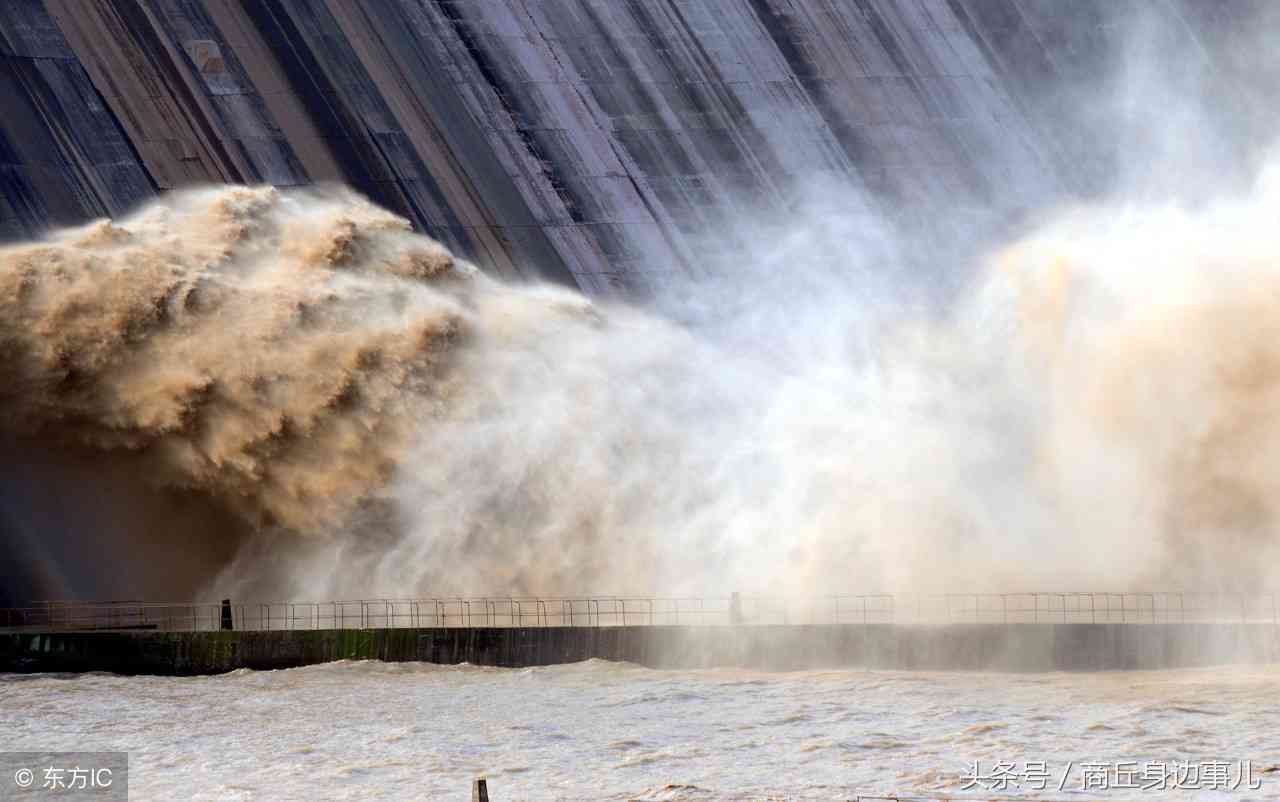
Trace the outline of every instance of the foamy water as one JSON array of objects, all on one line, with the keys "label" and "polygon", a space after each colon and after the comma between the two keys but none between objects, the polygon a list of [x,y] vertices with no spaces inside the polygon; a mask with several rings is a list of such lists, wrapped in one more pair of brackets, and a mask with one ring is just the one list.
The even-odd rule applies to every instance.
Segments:
[{"label": "foamy water", "polygon": [[121,219],[52,232],[43,240],[0,248],[0,498],[24,572],[51,587],[8,591],[23,598],[354,598],[447,595],[725,595],[735,590],[780,594],[1162,588],[1271,592],[1280,558],[1280,282],[1273,225],[1280,196],[1280,164],[1265,172],[1253,193],[1196,207],[1115,205],[1066,212],[984,257],[971,284],[943,313],[848,277],[880,272],[875,255],[849,245],[833,263],[814,262],[812,249],[761,243],[747,262],[774,266],[689,290],[707,312],[675,320],[650,308],[595,301],[564,289],[494,281],[410,229],[408,222],[345,190],[286,194],[270,188],[218,187],[173,194]]},{"label": "foamy water", "polygon": [[[468,799],[471,778],[488,776],[493,801],[569,799],[841,799],[868,792],[912,792],[962,796],[963,777],[974,762],[1045,760],[1055,779],[1069,762],[1252,760],[1263,787],[1251,793],[1189,790],[1159,794],[1167,798],[1280,799],[1280,667],[1083,674],[1005,674],[844,671],[769,673],[726,670],[672,672],[594,661],[528,670],[363,662],[196,678],[0,675],[0,750],[129,750],[132,800],[261,800]],[[1086,798],[1078,793],[1039,793],[1039,797]],[[1145,798],[1140,792],[1111,792],[1113,798]]]}]

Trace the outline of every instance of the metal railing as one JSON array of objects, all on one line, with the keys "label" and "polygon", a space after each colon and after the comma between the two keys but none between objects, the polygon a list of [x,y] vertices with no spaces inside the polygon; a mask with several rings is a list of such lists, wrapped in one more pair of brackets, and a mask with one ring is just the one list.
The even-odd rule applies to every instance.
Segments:
[{"label": "metal railing", "polygon": [[809,597],[741,596],[713,597],[512,597],[381,599],[323,602],[241,603],[45,602],[22,608],[0,609],[0,630],[126,630],[198,631],[224,629],[228,612],[234,630],[301,630],[445,627],[502,627],[696,625],[796,625],[877,624],[922,625],[974,623],[1088,623],[1149,624],[1195,622],[1230,622],[1280,625],[1280,594],[1153,592],[1110,593],[1104,592],[1006,593],[1002,594],[874,594]]}]

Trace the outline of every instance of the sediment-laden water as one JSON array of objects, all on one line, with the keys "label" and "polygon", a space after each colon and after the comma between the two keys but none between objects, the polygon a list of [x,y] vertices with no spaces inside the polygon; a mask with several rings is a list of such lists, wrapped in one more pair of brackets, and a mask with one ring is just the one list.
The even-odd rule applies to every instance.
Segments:
[{"label": "sediment-laden water", "polygon": [[[132,800],[466,800],[472,777],[487,776],[494,801],[552,800],[844,799],[874,791],[976,797],[1028,795],[1049,798],[1277,799],[1280,793],[1280,671],[1278,667],[1082,674],[913,673],[851,670],[770,674],[732,669],[678,672],[594,661],[546,668],[505,669],[363,662],[196,678],[129,678],[105,675],[0,677],[0,750],[129,750]],[[1140,767],[1229,763],[1233,779],[1240,760],[1250,760],[1257,790],[1193,787],[1184,773],[1181,789],[1080,792],[1086,764],[1133,761]],[[1043,761],[1050,776],[1047,790],[968,788],[975,763],[988,778],[998,761],[1015,764],[1014,774],[1026,778],[1026,764]],[[1072,765],[1063,792],[1056,789],[1068,763]]]},{"label": "sediment-laden water", "polygon": [[992,252],[947,312],[926,309],[902,285],[929,284],[927,270],[908,281],[856,230],[840,232],[828,263],[808,233],[761,243],[758,264],[689,291],[684,311],[598,302],[561,288],[496,282],[356,194],[228,187],[177,193],[132,214],[0,249],[0,528],[19,575],[0,589],[19,603],[38,598],[315,599],[457,595],[817,593],[1169,588],[1272,590],[1280,545],[1280,282],[1273,231],[1280,200],[1280,166],[1272,167],[1249,195],[1196,207],[1118,206],[1068,212]]}]

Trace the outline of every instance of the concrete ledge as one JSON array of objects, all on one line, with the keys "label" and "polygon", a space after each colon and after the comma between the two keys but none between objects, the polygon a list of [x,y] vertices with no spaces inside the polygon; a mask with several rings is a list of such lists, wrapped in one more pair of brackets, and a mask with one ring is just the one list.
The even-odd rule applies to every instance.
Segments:
[{"label": "concrete ledge", "polygon": [[1280,662],[1280,628],[1269,624],[964,624],[944,626],[844,625],[709,627],[687,626],[368,629],[276,631],[160,632],[148,631],[0,633],[0,672],[69,672],[102,671],[124,674],[190,675],[218,673],[239,669],[281,669],[345,659],[366,659],[518,667],[575,662],[593,658],[630,662],[657,668],[701,668],[729,666],[777,670],[854,667],[918,670],[1071,671],[1154,669],[1242,663]]}]

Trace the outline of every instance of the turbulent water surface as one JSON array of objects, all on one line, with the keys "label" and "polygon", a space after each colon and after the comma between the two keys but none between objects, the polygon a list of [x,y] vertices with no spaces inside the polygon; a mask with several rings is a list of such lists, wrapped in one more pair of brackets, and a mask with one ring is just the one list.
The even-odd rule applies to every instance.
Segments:
[{"label": "turbulent water surface", "polygon": [[[1007,674],[840,671],[773,673],[719,670],[674,673],[592,660],[581,664],[522,670],[363,662],[196,678],[127,678],[105,675],[0,677],[0,749],[129,750],[133,800],[247,800],[468,799],[470,779],[487,775],[494,800],[545,799],[839,799],[874,791],[961,795],[971,763],[1045,761],[1055,780],[1069,762],[1252,760],[1263,787],[1255,792],[1181,791],[1160,796],[1182,798],[1275,799],[1280,792],[1280,668],[1259,668],[1082,674]],[[1140,798],[1141,792],[1112,792],[1107,798]],[[1041,797],[1084,798],[1077,793],[1040,793]]]}]

